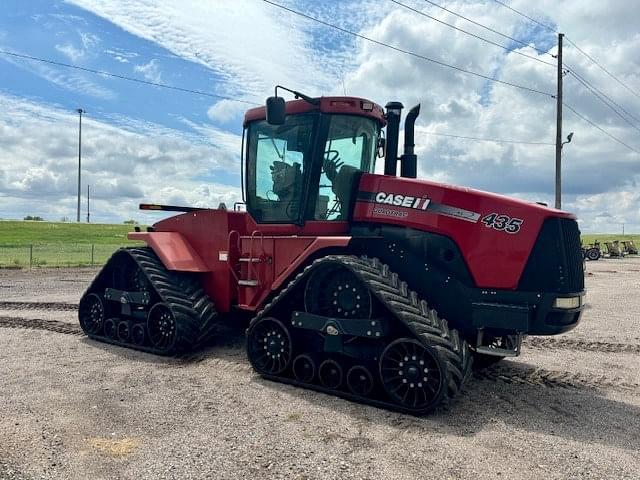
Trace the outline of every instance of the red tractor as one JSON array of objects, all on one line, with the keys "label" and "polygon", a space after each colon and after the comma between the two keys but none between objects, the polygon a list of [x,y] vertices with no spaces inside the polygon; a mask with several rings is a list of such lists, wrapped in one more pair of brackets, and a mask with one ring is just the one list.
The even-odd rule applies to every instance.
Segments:
[{"label": "red tractor", "polygon": [[[398,158],[399,129],[402,104],[391,101],[384,110],[372,101],[350,97],[311,98],[295,91],[297,100],[286,102],[277,95],[268,99],[266,106],[249,110],[244,118],[242,182],[246,211],[149,205],[140,208],[184,212],[155,224],[144,232],[131,232],[128,239],[146,242],[147,246],[121,249],[114,254],[80,300],[79,321],[86,334],[94,339],[166,356],[194,348],[208,340],[220,322],[250,317],[245,348],[252,367],[266,378],[413,414],[424,414],[455,396],[469,375],[473,361],[483,367],[508,356],[519,356],[523,336],[561,334],[578,325],[584,305],[584,278],[579,229],[574,215],[536,204],[481,191],[417,179],[413,128],[420,106],[412,108],[406,117],[404,153]],[[378,155],[384,153],[384,175],[373,173]]]}]

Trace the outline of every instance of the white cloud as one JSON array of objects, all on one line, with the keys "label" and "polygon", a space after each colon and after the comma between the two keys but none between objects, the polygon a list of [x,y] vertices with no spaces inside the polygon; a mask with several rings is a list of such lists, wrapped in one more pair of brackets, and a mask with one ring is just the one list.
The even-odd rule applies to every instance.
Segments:
[{"label": "white cloud", "polygon": [[[215,207],[222,201],[231,204],[240,198],[239,189],[236,185],[224,185],[215,179],[218,173],[238,169],[239,139],[228,133],[217,142],[213,129],[207,144],[195,142],[193,138],[180,132],[148,123],[121,119],[122,126],[115,126],[94,120],[88,115],[83,120],[83,148],[82,171],[83,196],[87,183],[91,185],[94,221],[121,221],[127,218],[142,218],[137,209],[138,203],[145,201]],[[63,216],[74,217],[77,188],[77,115],[54,107],[42,106],[30,101],[0,94],[0,108],[5,114],[0,120],[0,217],[20,218],[28,214],[37,214],[54,220]]]},{"label": "white cloud", "polygon": [[228,123],[233,120],[238,120],[242,115],[246,109],[246,105],[233,101],[224,99],[217,102],[208,109],[207,116],[212,120],[218,123]]},{"label": "white cloud", "polygon": [[162,76],[158,64],[157,59],[153,59],[146,64],[136,65],[134,68],[135,72],[142,73],[145,79],[152,82],[158,83],[162,82]]},{"label": "white cloud", "polygon": [[76,62],[85,57],[85,50],[76,48],[71,43],[67,43],[63,44],[56,44],[55,49],[62,53],[73,62]]}]

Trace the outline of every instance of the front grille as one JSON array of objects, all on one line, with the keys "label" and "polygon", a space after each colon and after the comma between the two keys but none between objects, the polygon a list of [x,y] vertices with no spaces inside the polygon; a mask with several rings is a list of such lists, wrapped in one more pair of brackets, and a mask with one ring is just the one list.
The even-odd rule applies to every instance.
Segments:
[{"label": "front grille", "polygon": [[580,234],[576,220],[560,218],[550,218],[544,222],[519,283],[519,289],[529,291],[568,293],[578,292],[584,289],[583,259],[580,244]]},{"label": "front grille", "polygon": [[567,272],[566,282],[572,292],[581,291],[584,287],[584,277],[583,258],[580,239],[580,232],[576,221],[569,219],[560,219],[560,223],[563,237],[563,242],[565,253]]}]

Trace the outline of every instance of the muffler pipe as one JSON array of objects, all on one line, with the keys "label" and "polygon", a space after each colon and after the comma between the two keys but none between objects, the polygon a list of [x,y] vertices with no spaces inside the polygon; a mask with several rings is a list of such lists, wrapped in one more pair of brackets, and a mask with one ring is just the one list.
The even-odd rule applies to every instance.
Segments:
[{"label": "muffler pipe", "polygon": [[420,112],[420,104],[419,104],[411,108],[406,117],[405,124],[405,135],[404,152],[401,158],[401,176],[408,178],[417,178],[417,157],[414,152],[415,143],[414,140],[415,122]]}]

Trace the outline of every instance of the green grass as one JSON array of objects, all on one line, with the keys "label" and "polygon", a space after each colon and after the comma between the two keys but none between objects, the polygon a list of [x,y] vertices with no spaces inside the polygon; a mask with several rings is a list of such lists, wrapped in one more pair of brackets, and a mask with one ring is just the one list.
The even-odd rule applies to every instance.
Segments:
[{"label": "green grass", "polygon": [[133,225],[115,224],[89,224],[24,221],[0,221],[0,267],[29,267],[31,257],[31,266],[64,266],[101,265],[110,257],[113,252],[122,246],[139,244],[140,243],[127,241],[127,233],[133,230]]}]

